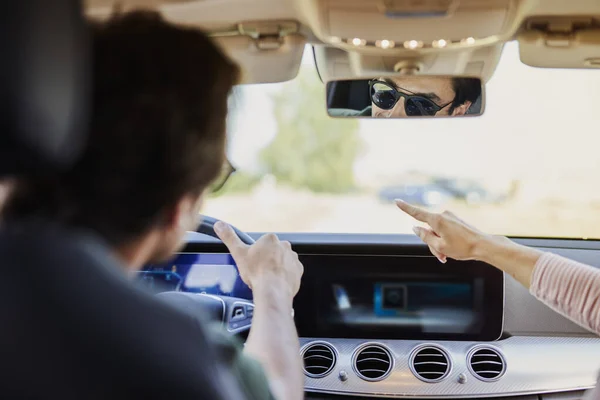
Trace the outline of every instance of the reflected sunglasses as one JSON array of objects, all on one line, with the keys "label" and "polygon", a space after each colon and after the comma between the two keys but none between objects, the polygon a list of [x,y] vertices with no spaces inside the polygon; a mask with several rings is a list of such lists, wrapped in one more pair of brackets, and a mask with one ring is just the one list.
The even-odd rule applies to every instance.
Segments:
[{"label": "reflected sunglasses", "polygon": [[218,175],[214,180],[209,187],[209,193],[215,193],[220,191],[225,185],[228,180],[232,174],[236,172],[236,168],[232,165],[228,159],[226,159]]},{"label": "reflected sunglasses", "polygon": [[439,105],[435,103],[430,99],[426,97],[412,93],[407,90],[393,87],[392,85],[384,81],[378,80],[369,81],[371,101],[379,108],[385,110],[392,110],[399,100],[403,97],[405,98],[404,108],[407,116],[433,116],[438,112],[453,102],[450,102],[444,105]]}]

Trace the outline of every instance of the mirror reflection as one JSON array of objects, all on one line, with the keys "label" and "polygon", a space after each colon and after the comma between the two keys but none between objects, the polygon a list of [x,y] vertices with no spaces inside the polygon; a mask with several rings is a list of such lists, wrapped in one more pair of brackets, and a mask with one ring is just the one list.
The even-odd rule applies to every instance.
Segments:
[{"label": "mirror reflection", "polygon": [[343,80],[327,82],[327,103],[329,115],[333,117],[363,117],[386,118],[468,116],[481,115],[483,110],[483,91],[482,82],[479,78],[455,76],[392,76],[361,80]]}]

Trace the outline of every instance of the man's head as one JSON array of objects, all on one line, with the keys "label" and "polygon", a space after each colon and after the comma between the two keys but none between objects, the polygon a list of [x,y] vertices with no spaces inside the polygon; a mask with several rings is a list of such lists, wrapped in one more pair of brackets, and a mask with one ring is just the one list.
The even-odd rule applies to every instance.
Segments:
[{"label": "man's head", "polygon": [[404,77],[382,78],[371,81],[370,86],[372,105],[372,116],[382,118],[428,115],[432,116],[453,116],[466,114],[470,107],[481,96],[481,83],[479,79],[473,78],[443,77],[409,76]]},{"label": "man's head", "polygon": [[228,96],[239,75],[239,69],[204,34],[195,29],[176,27],[166,22],[156,13],[139,11],[115,16],[109,21],[94,25],[93,34],[94,72],[92,122],[86,151],[74,168],[60,175],[42,176],[19,182],[5,211],[6,218],[36,216],[51,219],[72,226],[93,229],[114,247],[124,246],[151,234],[157,245],[152,258],[165,258],[176,250],[186,230],[193,229],[197,223],[203,193],[220,171],[224,161],[225,135]]}]

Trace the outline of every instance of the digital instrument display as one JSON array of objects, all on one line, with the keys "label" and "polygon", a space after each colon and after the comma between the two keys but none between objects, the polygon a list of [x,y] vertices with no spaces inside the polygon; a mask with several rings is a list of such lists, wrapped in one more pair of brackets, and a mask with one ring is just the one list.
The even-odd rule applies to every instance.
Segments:
[{"label": "digital instrument display", "polygon": [[241,279],[233,258],[228,254],[203,254],[186,253],[178,255],[172,262],[146,266],[138,275],[138,279],[142,285],[154,292],[177,290],[185,292],[215,294],[252,300],[252,293],[250,289]]}]

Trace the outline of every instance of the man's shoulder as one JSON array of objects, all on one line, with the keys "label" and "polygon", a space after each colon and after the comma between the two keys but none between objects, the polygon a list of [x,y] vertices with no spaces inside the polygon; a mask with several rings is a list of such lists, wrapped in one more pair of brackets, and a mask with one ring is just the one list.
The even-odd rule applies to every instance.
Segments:
[{"label": "man's shoulder", "polygon": [[371,105],[362,110],[358,110],[342,108],[332,108],[328,109],[329,115],[333,117],[352,117],[371,116]]},{"label": "man's shoulder", "polygon": [[[137,289],[118,272],[120,267],[107,248],[91,238],[81,239],[60,230],[42,226],[35,226],[36,230],[13,229],[8,231],[6,225],[1,233],[0,253],[6,266],[10,266],[4,286],[11,282],[25,283],[20,290],[4,290],[0,298],[13,304],[12,314],[0,313],[0,323],[10,323],[13,328],[9,332],[30,332],[37,336],[36,345],[41,350],[32,354],[30,336],[14,334],[8,341],[20,358],[3,360],[0,364],[28,376],[43,375],[52,381],[52,388],[48,388],[46,396],[55,397],[66,390],[77,393],[78,397],[92,398],[103,390],[109,391],[116,396],[127,395],[132,398],[164,397],[182,398],[241,399],[245,398],[229,367],[220,354],[203,325],[163,303],[150,294]],[[73,371],[73,376],[80,374],[86,385],[73,385],[73,377],[68,378],[64,371]],[[61,356],[56,368],[48,370],[42,367],[56,358],[56,352],[60,352]],[[59,331],[63,341],[48,342]],[[53,321],[46,328],[38,321]],[[20,319],[7,319],[20,313]]]}]

